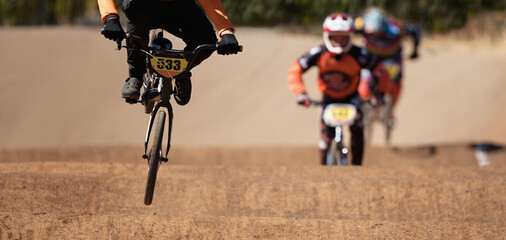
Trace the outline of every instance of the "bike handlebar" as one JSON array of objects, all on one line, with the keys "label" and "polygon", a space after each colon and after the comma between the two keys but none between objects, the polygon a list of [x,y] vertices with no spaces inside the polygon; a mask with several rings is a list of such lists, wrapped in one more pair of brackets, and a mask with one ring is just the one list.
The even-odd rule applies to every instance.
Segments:
[{"label": "bike handlebar", "polygon": [[[219,42],[215,43],[217,44],[205,44],[197,46],[193,52],[184,51],[180,50],[164,50],[170,52],[186,53],[195,54],[202,50],[215,50],[219,48]],[[149,47],[145,44],[143,39],[141,37],[128,33],[125,35],[125,39],[131,39],[141,44],[141,48],[147,51],[151,50],[155,50],[154,49]],[[124,39],[118,39],[117,41],[116,39],[117,45],[117,50],[121,50],[122,47],[128,48],[132,48],[133,47],[126,46],[122,46],[122,40]],[[243,46],[239,44],[239,52],[243,52]]]},{"label": "bike handlebar", "polygon": [[310,105],[319,106],[323,105],[323,102],[318,101],[316,100],[310,99]]},{"label": "bike handlebar", "polygon": [[[214,51],[218,49],[220,43],[212,44],[203,44],[196,47],[193,51],[189,51],[169,49],[157,49],[147,46],[142,38],[138,36],[129,33],[125,35],[125,39],[129,39],[135,41],[140,44],[140,47],[122,46],[122,39],[118,39],[117,41],[118,50],[121,50],[122,47],[126,48],[139,49],[146,51],[155,50],[155,51],[166,52],[176,53],[183,54],[192,56],[189,59],[186,71],[190,71],[193,66],[195,60],[201,51],[206,50],[210,50]],[[243,46],[239,45],[239,52],[243,52]]]}]

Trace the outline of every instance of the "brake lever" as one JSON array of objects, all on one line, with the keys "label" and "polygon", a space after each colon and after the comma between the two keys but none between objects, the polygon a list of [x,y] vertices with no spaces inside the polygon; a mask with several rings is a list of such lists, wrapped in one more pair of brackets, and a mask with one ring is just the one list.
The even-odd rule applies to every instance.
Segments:
[{"label": "brake lever", "polygon": [[118,51],[121,50],[122,46],[121,47],[122,39],[117,39],[116,41],[117,45],[117,49]]}]

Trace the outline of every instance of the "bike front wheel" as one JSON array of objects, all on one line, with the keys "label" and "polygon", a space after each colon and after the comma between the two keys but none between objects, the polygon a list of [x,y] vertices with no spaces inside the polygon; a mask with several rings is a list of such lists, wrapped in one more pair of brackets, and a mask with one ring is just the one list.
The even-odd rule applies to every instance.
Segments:
[{"label": "bike front wheel", "polygon": [[144,203],[149,206],[152,202],[156,180],[157,174],[159,167],[162,155],[162,143],[164,127],[165,125],[166,113],[160,110],[154,131],[153,143],[150,154],[148,158],[149,159],[148,168],[148,173]]},{"label": "bike front wheel", "polygon": [[343,165],[347,165],[348,149],[346,148],[340,143],[333,141],[327,152],[327,156],[326,157],[327,161],[326,164],[329,165],[336,165],[340,166]]},{"label": "bike front wheel", "polygon": [[383,123],[385,127],[385,139],[386,143],[389,143],[390,142],[392,127],[393,127],[392,118],[393,104],[393,100],[391,94],[387,94],[385,97],[385,104],[383,118]]}]

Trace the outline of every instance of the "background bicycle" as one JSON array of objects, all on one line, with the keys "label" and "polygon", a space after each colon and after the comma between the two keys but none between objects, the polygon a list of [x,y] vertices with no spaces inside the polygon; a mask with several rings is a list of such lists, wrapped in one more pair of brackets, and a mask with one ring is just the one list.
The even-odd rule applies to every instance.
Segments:
[{"label": "background bicycle", "polygon": [[345,144],[344,136],[345,137],[344,132],[345,128],[354,122],[357,115],[357,110],[355,106],[351,104],[338,103],[326,104],[317,101],[311,100],[311,105],[318,106],[322,107],[323,120],[325,124],[335,130],[335,134],[334,138],[331,142],[326,154],[326,165],[348,165],[350,158],[350,152],[348,148]]}]

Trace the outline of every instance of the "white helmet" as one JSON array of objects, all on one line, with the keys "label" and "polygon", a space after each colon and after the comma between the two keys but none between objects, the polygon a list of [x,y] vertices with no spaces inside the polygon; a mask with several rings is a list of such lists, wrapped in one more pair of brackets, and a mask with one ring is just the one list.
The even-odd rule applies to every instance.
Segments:
[{"label": "white helmet", "polygon": [[[336,54],[340,54],[346,52],[350,50],[352,45],[352,37],[354,29],[353,28],[353,18],[347,14],[341,13],[335,13],[328,16],[325,20],[323,24],[323,32],[324,42],[327,48],[331,53]],[[335,33],[342,35],[349,36],[349,42],[344,46],[337,46],[337,47],[332,44],[330,40],[330,34]]]}]

